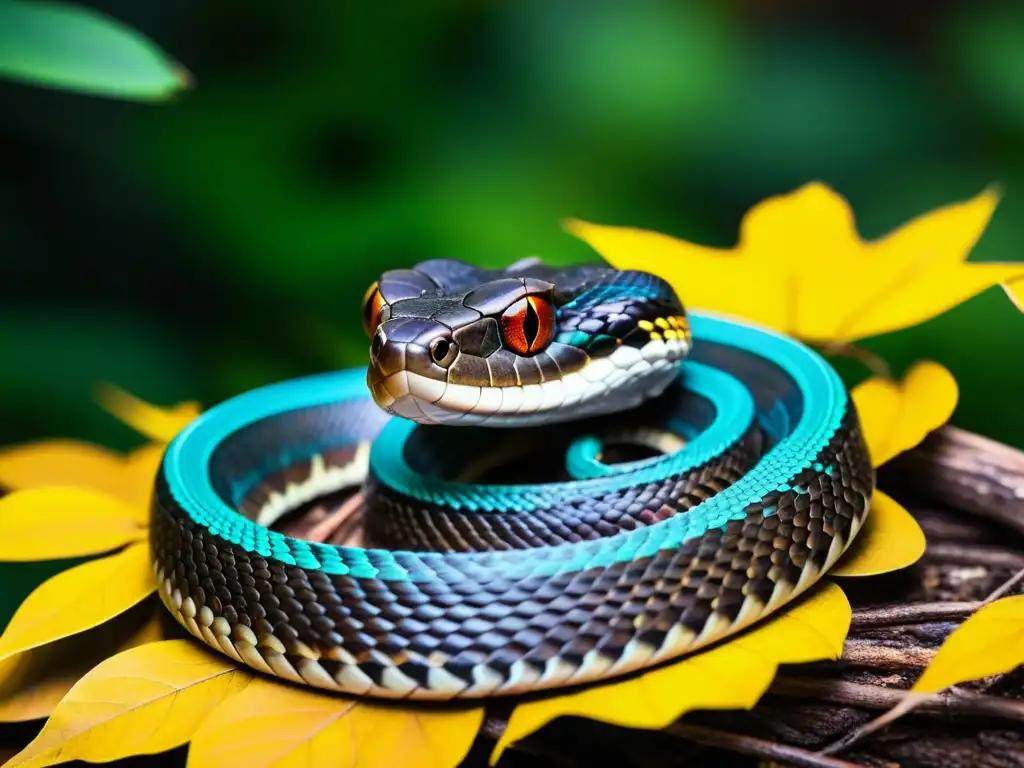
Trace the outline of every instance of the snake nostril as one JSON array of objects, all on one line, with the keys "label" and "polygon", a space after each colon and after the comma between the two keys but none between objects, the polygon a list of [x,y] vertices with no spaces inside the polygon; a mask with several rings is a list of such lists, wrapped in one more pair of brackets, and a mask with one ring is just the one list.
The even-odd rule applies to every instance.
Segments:
[{"label": "snake nostril", "polygon": [[449,366],[454,360],[457,354],[457,346],[449,339],[442,336],[431,341],[429,345],[429,350],[431,358],[436,365],[443,367]]},{"label": "snake nostril", "polygon": [[450,350],[451,343],[444,339],[436,339],[431,345],[430,349],[433,360],[438,363],[442,362]]}]

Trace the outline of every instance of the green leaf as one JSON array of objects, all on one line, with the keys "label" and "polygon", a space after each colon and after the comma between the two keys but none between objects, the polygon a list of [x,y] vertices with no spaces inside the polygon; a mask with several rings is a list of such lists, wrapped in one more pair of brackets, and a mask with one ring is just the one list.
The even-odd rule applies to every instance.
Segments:
[{"label": "green leaf", "polygon": [[188,86],[190,79],[186,70],[164,54],[149,41],[119,22],[93,10],[52,2],[0,0],[0,76],[32,84],[118,98],[148,101],[164,100]]}]

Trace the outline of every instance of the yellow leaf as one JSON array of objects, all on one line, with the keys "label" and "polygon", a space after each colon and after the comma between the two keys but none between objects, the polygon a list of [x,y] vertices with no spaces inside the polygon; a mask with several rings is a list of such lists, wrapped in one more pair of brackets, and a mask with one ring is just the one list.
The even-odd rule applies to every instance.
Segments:
[{"label": "yellow leaf", "polygon": [[119,652],[146,644],[169,639],[167,629],[168,614],[162,604],[157,604],[148,614],[148,618],[122,643],[115,649]]},{"label": "yellow leaf", "polygon": [[95,627],[136,605],[154,591],[155,585],[150,564],[149,543],[133,544],[120,553],[88,562],[62,572],[42,583],[21,603],[0,639],[0,660],[25,651]]},{"label": "yellow leaf", "polygon": [[224,701],[205,721],[192,740],[188,760],[188,768],[215,768],[240,764],[253,768],[342,768],[346,766],[368,768],[397,766],[446,768],[458,765],[467,753],[483,721],[484,708],[432,708],[380,705],[286,686],[274,681],[256,678],[242,692]]},{"label": "yellow leaf", "polygon": [[1024,312],[1024,277],[1018,277],[1005,282],[1002,287],[1009,297],[1020,311]]},{"label": "yellow leaf", "polygon": [[94,659],[92,654],[82,655],[89,660],[81,663],[78,656],[73,657],[76,663],[51,671],[52,667],[62,661],[60,651],[76,653],[79,649],[62,647],[62,642],[31,650],[18,656],[0,661],[0,722],[22,722],[45,718],[67,692],[102,656]]},{"label": "yellow leaf", "polygon": [[981,608],[949,635],[930,664],[912,688],[910,692],[923,694],[934,693],[952,685],[1010,671],[1024,663],[1024,594],[997,600]]},{"label": "yellow leaf", "polygon": [[918,561],[924,554],[926,541],[923,531],[911,514],[892,498],[877,489],[872,496],[870,511],[863,528],[858,533],[849,549],[831,570],[828,575],[849,577],[872,576],[905,568]]},{"label": "yellow leaf", "polygon": [[206,718],[223,700],[242,689],[251,678],[226,657],[206,652],[200,645],[188,640],[170,640],[140,646],[121,653],[101,663],[75,684],[55,709],[38,736],[5,767],[53,765],[70,761],[107,762],[133,756],[159,753],[187,743]]},{"label": "yellow leaf", "polygon": [[101,406],[117,418],[140,433],[157,442],[168,442],[200,414],[199,404],[192,402],[181,403],[172,408],[162,408],[148,403],[113,385],[103,385],[98,388],[97,398]]},{"label": "yellow leaf", "polygon": [[143,604],[91,630],[39,647],[0,661],[0,722],[21,722],[47,717],[76,682],[100,662],[120,651],[164,639],[164,621],[167,615],[163,605]]},{"label": "yellow leaf", "polygon": [[35,561],[76,557],[109,551],[145,537],[146,529],[137,520],[137,514],[131,506],[108,494],[75,487],[43,487],[18,491],[0,498],[0,561]]},{"label": "yellow leaf", "polygon": [[80,487],[120,496],[125,470],[125,458],[114,452],[94,445],[68,440],[50,440],[0,450],[0,486],[13,490],[59,485]]},{"label": "yellow leaf", "polygon": [[877,377],[869,379],[853,389],[851,394],[856,406],[873,465],[879,467],[895,456],[919,444],[930,432],[946,423],[955,409],[958,399],[958,386],[951,373],[939,364],[929,361],[918,363],[911,368],[900,383]]},{"label": "yellow leaf", "polygon": [[749,709],[759,700],[772,682],[779,664],[839,658],[852,616],[850,605],[842,591],[834,584],[825,581],[805,599],[788,610],[713,648],[623,681],[588,687],[574,694],[548,696],[517,705],[491,756],[492,766],[508,745],[524,738],[560,716],[579,716],[631,728],[662,729],[692,710],[729,709]]},{"label": "yellow leaf", "polygon": [[66,440],[42,441],[0,451],[0,485],[11,490],[20,490],[54,486],[79,487],[108,494],[124,501],[133,507],[133,518],[148,525],[149,501],[156,470],[165,447],[161,444],[145,446],[126,456],[89,444]]},{"label": "yellow leaf", "polygon": [[744,217],[737,246],[730,249],[709,248],[650,231],[598,225],[576,220],[567,221],[568,230],[588,243],[616,268],[652,271],[672,283],[687,306],[743,317],[810,342],[851,341],[919,324],[953,307],[989,287],[1024,277],[1024,265],[1011,263],[970,264],[965,261],[988,224],[999,198],[995,189],[987,189],[970,201],[946,206],[922,216],[877,241],[865,242],[856,229],[853,213],[845,199],[822,183],[810,183],[788,194],[767,199],[754,206]]}]

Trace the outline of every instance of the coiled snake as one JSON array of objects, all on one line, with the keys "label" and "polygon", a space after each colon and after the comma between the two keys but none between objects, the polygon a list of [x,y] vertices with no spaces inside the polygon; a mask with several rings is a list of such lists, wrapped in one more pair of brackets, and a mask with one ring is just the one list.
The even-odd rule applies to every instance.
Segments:
[{"label": "coiled snake", "polygon": [[[670,285],[652,275],[592,265],[553,269],[530,259],[493,272],[448,259],[383,273],[364,300],[364,325],[372,339],[369,367],[297,379],[248,392],[206,411],[168,446],[157,478],[152,511],[152,557],[161,599],[189,632],[242,664],[302,685],[376,697],[420,699],[470,698],[556,688],[620,676],[700,649],[758,621],[813,585],[847,548],[865,519],[875,480],[852,403],[837,373],[815,352],[784,336],[724,318],[686,313]],[[326,493],[362,485],[367,549],[292,539],[267,527],[282,514]]]}]

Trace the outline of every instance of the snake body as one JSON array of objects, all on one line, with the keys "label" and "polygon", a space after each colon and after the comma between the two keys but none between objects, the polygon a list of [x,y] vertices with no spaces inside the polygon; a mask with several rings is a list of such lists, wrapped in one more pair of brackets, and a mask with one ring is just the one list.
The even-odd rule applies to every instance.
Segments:
[{"label": "snake body", "polygon": [[[670,287],[655,276],[594,265],[554,269],[530,260],[491,272],[448,259],[384,273],[364,300],[364,321],[372,340],[369,367],[300,378],[244,393],[205,412],[168,446],[156,482],[152,511],[152,559],[162,601],[190,633],[244,665],[305,686],[382,698],[453,699],[530,692],[614,678],[672,660],[738,632],[780,608],[817,581],[848,547],[865,519],[875,479],[853,405],[839,376],[819,355],[792,339],[729,319],[686,312]],[[269,529],[274,518],[319,495],[361,485],[368,548],[305,542]]]}]

